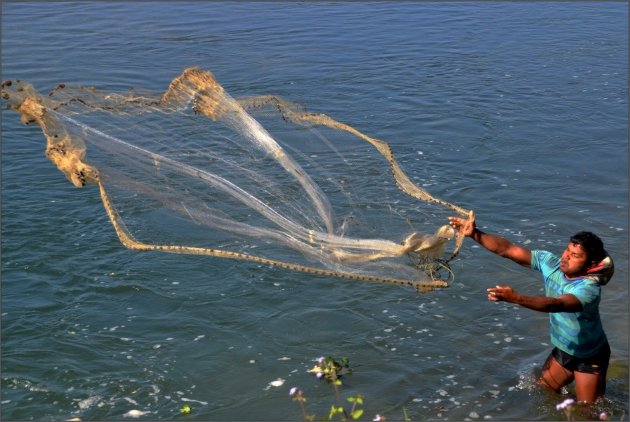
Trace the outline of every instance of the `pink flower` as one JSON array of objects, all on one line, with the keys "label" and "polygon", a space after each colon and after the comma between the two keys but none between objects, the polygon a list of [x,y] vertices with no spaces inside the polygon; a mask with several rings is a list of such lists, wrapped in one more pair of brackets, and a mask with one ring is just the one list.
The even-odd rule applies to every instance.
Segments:
[{"label": "pink flower", "polygon": [[561,403],[556,405],[556,409],[558,410],[562,410],[565,409],[570,406],[576,402],[572,399],[567,399]]}]

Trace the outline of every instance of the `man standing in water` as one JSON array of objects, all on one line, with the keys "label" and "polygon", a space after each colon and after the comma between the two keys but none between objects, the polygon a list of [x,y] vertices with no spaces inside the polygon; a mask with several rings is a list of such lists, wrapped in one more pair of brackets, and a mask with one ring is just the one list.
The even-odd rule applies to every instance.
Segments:
[{"label": "man standing in water", "polygon": [[491,252],[542,273],[545,289],[545,296],[527,296],[519,293],[508,286],[501,285],[487,289],[489,300],[494,302],[505,301],[538,311],[549,313],[551,342],[555,346],[544,364],[539,383],[557,392],[563,387],[574,381],[578,402],[592,403],[605,392],[606,376],[610,355],[610,348],[600,320],[599,309],[601,286],[609,281],[614,271],[613,261],[605,250],[599,237],[589,232],[580,232],[573,236],[560,257],[544,250],[530,250],[498,236],[486,233],[477,228],[473,216],[471,220],[452,217],[450,223],[452,227],[478,243]]}]

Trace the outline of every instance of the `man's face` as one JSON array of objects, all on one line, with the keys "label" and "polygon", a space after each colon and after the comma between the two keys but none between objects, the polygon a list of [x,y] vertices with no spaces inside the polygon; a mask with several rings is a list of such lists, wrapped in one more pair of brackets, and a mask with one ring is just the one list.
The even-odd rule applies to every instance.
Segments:
[{"label": "man's face", "polygon": [[574,243],[569,243],[566,248],[561,257],[560,264],[560,269],[567,277],[573,277],[581,275],[585,272],[587,265],[587,253],[581,245]]}]

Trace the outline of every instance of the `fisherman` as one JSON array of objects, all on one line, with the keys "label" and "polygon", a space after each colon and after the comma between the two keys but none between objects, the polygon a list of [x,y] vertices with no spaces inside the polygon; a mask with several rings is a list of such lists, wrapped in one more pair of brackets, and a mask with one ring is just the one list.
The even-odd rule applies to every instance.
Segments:
[{"label": "fisherman", "polygon": [[593,403],[605,393],[607,371],[610,355],[610,348],[600,319],[599,310],[601,286],[607,284],[614,272],[614,266],[611,258],[605,250],[601,238],[590,232],[582,231],[571,237],[566,248],[560,256],[544,250],[530,250],[499,236],[483,232],[476,226],[473,214],[470,220],[454,217],[450,217],[450,224],[455,230],[472,239],[491,252],[542,273],[546,296],[527,296],[519,293],[508,285],[499,285],[487,289],[488,299],[494,302],[503,301],[516,304],[532,310],[549,313],[551,343],[555,346],[543,366],[541,377],[538,382],[556,392],[574,380],[577,402]]}]

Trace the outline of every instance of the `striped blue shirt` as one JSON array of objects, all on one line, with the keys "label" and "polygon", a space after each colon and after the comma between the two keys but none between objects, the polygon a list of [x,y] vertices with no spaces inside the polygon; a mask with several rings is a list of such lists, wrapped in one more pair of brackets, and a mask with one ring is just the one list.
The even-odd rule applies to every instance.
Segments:
[{"label": "striped blue shirt", "polygon": [[601,294],[601,287],[595,282],[586,278],[567,279],[564,274],[559,268],[560,257],[546,251],[534,250],[532,254],[531,268],[542,273],[544,279],[546,296],[554,298],[564,294],[571,294],[577,297],[584,309],[579,312],[555,312],[549,313],[550,327],[550,335],[552,344],[564,352],[579,358],[594,356],[607,341],[601,322],[599,312],[599,306]]}]

